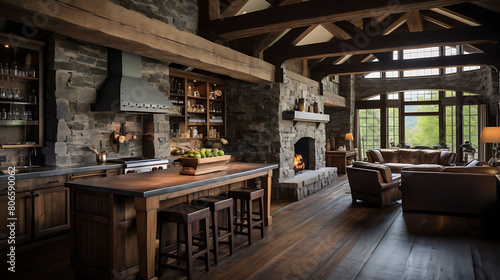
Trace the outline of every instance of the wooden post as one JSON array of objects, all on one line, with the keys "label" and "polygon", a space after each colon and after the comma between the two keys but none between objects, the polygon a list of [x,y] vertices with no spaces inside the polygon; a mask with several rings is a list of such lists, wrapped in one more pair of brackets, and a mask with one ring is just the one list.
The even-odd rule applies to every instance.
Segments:
[{"label": "wooden post", "polygon": [[158,196],[154,196],[146,198],[135,197],[134,204],[136,210],[137,232],[140,271],[139,272],[139,279],[144,280],[155,280],[159,278],[154,276],[155,268],[155,248],[157,225],[157,212],[159,208],[159,200]]},{"label": "wooden post", "polygon": [[264,188],[264,198],[265,202],[264,206],[265,218],[265,225],[269,227],[272,223],[271,210],[271,198],[272,178],[272,170],[268,170],[270,171],[267,171],[267,176],[263,177],[261,177],[261,185],[263,190]]}]

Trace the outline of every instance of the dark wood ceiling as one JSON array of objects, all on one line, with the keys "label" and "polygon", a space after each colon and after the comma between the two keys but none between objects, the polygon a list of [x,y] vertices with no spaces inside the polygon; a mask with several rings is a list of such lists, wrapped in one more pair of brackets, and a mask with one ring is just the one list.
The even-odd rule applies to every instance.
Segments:
[{"label": "dark wood ceiling", "polygon": [[[328,75],[363,73],[367,72],[475,65],[492,65],[496,67],[500,66],[500,1],[426,0],[370,0],[348,1],[316,0],[307,1],[293,0],[268,0],[269,8],[243,14],[236,15],[250,0],[200,0],[199,21],[200,34],[210,40],[223,44],[252,56],[259,57],[276,66],[276,80],[280,80],[282,76],[280,69],[285,61],[300,60],[309,67],[310,76],[314,79],[319,80]],[[415,48],[464,45],[478,53],[472,55],[419,59],[408,61],[392,61],[392,51]],[[297,44],[319,26],[327,30],[330,34],[328,41],[306,44]],[[371,62],[376,58],[379,62]]]}]

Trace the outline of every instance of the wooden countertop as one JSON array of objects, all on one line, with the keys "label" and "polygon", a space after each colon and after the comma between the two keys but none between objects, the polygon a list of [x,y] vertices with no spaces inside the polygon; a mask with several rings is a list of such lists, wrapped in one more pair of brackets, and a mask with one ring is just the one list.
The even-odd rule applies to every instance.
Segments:
[{"label": "wooden countertop", "polygon": [[182,175],[179,174],[181,167],[176,167],[153,172],[145,173],[128,174],[110,177],[93,179],[66,183],[65,186],[71,188],[93,191],[103,192],[136,197],[148,197],[170,193],[200,186],[232,179],[261,172],[263,172],[278,168],[277,164],[230,162],[227,170],[198,176]]}]

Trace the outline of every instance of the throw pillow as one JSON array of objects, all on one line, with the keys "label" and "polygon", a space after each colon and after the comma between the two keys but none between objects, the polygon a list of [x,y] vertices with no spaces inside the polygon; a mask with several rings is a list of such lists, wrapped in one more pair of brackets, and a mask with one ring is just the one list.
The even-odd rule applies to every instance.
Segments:
[{"label": "throw pillow", "polygon": [[441,151],[438,164],[448,166],[454,163],[456,158],[456,153],[447,151]]},{"label": "throw pillow", "polygon": [[416,149],[401,149],[399,152],[399,161],[400,163],[419,164],[420,162],[420,150]]},{"label": "throw pillow", "polygon": [[374,162],[383,163],[384,163],[384,159],[380,151],[378,150],[370,150],[372,158]]},{"label": "throw pillow", "polygon": [[420,153],[421,158],[420,159],[420,163],[423,164],[438,164],[439,161],[440,151],[426,150],[422,150]]},{"label": "throw pillow", "polygon": [[382,156],[384,161],[383,162],[397,163],[398,161],[398,154],[399,150],[395,149],[380,149],[380,152]]}]

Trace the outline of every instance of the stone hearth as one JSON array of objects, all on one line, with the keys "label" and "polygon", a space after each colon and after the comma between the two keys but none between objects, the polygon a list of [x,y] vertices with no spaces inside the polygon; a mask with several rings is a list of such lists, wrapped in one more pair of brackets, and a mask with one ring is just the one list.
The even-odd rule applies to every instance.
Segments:
[{"label": "stone hearth", "polygon": [[320,190],[333,183],[338,180],[337,167],[325,167],[317,170],[307,170],[295,176],[291,179],[283,181],[273,187],[272,193],[272,197],[278,197],[280,199],[297,201]]}]

